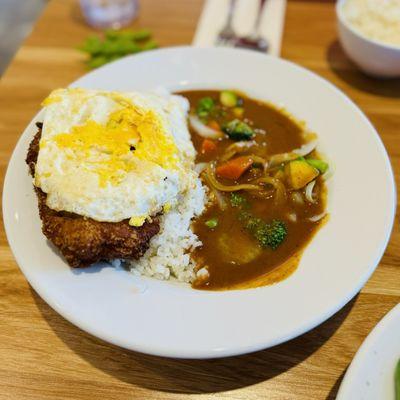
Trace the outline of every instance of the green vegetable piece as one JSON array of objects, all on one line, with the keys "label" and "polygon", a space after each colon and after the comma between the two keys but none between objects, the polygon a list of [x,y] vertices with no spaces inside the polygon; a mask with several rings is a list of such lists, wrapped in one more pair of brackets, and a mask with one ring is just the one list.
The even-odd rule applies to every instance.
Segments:
[{"label": "green vegetable piece", "polygon": [[105,38],[111,40],[112,40],[116,39],[120,37],[122,31],[117,30],[113,29],[109,29],[105,31]]},{"label": "green vegetable piece", "polygon": [[142,50],[140,46],[136,43],[131,41],[123,40],[121,40],[115,43],[117,43],[116,53],[114,54],[124,55],[136,53],[141,51]]},{"label": "green vegetable piece", "polygon": [[117,59],[126,55],[148,50],[153,49],[157,47],[157,43],[151,39],[151,32],[147,30],[133,31],[126,30],[120,31],[111,29],[106,31],[105,30],[104,39],[102,39],[97,36],[89,36],[79,48],[80,50],[89,54],[90,58],[86,63],[91,68],[96,68],[106,63]]},{"label": "green vegetable piece", "polygon": [[150,50],[157,48],[158,48],[158,43],[153,40],[150,40],[143,44],[140,49],[143,51]]},{"label": "green vegetable piece", "polygon": [[140,30],[136,31],[124,30],[118,30],[110,29],[105,31],[105,38],[109,40],[119,40],[140,41],[147,40],[151,38],[151,32],[148,30]]},{"label": "green vegetable piece", "polygon": [[400,400],[400,361],[399,359],[395,372],[395,398],[396,400]]},{"label": "green vegetable piece", "polygon": [[204,97],[199,100],[196,110],[197,115],[201,118],[207,118],[210,113],[213,108],[214,108],[215,104],[214,100],[210,97]]},{"label": "green vegetable piece", "polygon": [[274,250],[283,242],[287,235],[287,230],[284,221],[274,220],[270,223],[265,222],[259,218],[253,216],[247,212],[242,212],[239,216],[239,220],[243,223],[245,227],[257,240],[261,246],[265,248],[269,247]]},{"label": "green vegetable piece", "polygon": [[141,30],[140,30],[133,32],[132,33],[132,39],[138,41],[142,41],[150,39],[152,35],[150,31],[145,29]]},{"label": "green vegetable piece", "polygon": [[305,159],[307,163],[314,167],[315,168],[321,173],[323,174],[324,173],[328,170],[329,166],[325,161],[317,159]]},{"label": "green vegetable piece", "polygon": [[102,55],[106,56],[110,56],[121,53],[120,52],[120,47],[121,47],[118,41],[115,41],[107,40],[103,42],[102,49]]},{"label": "green vegetable piece", "polygon": [[88,60],[87,64],[89,68],[93,68],[91,69],[97,68],[105,64],[110,61],[110,59],[104,56],[100,55],[98,56],[96,56],[89,60]]},{"label": "green vegetable piece", "polygon": [[231,195],[230,200],[232,207],[244,208],[248,208],[249,207],[249,203],[247,199],[243,196],[235,192],[232,192]]},{"label": "green vegetable piece", "polygon": [[91,55],[96,55],[102,52],[102,42],[99,37],[95,36],[89,36],[80,47],[78,47],[81,51],[85,52]]},{"label": "green vegetable piece", "polygon": [[205,224],[208,227],[212,229],[216,227],[217,227],[218,223],[218,219],[214,217],[215,218],[211,218],[211,219],[206,221]]},{"label": "green vegetable piece", "polygon": [[115,55],[110,56],[107,62],[111,62],[116,60],[122,57],[120,56],[122,55],[117,54],[113,54]]},{"label": "green vegetable piece", "polygon": [[254,130],[246,123],[237,119],[235,119],[223,125],[222,130],[227,134],[229,138],[235,141],[247,140],[251,140],[255,134]]},{"label": "green vegetable piece", "polygon": [[257,230],[255,236],[260,243],[264,247],[269,247],[274,250],[281,244],[286,237],[287,233],[286,225],[281,221],[277,220],[273,220],[270,224],[265,224]]},{"label": "green vegetable piece", "polygon": [[221,92],[219,98],[221,103],[225,106],[231,108],[231,107],[235,107],[237,104],[237,96],[234,92],[226,90]]}]

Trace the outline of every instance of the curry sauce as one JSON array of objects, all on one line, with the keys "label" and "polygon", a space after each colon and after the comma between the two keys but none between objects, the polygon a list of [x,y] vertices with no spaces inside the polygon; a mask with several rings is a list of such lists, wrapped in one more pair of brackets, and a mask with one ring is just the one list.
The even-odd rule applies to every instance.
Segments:
[{"label": "curry sauce", "polygon": [[[192,140],[197,151],[197,164],[207,166],[207,170],[201,174],[204,183],[209,187],[210,201],[205,211],[193,224],[193,229],[203,244],[192,252],[192,257],[199,269],[204,267],[209,273],[192,282],[194,288],[214,290],[251,287],[274,283],[288,277],[297,267],[302,251],[325,220],[326,190],[321,166],[325,165],[314,148],[304,156],[293,156],[293,151],[310,142],[310,136],[305,127],[286,112],[266,103],[248,97],[235,91],[233,106],[227,107],[221,104],[221,91],[187,91],[179,93],[189,99],[192,114],[198,113],[199,103],[205,98],[212,99],[210,112],[200,114],[202,123],[216,130],[225,130],[225,134],[211,140],[212,145],[204,146],[205,138],[191,128]],[[248,157],[251,163],[236,180],[219,172],[228,168],[218,168],[240,157]],[[245,123],[251,136],[238,141],[236,136],[230,136],[226,127],[232,119]],[[294,180],[293,170],[298,167],[307,172],[314,171],[315,177],[301,188]],[[278,243],[265,241],[261,234],[275,225],[280,224],[281,229]],[[236,153],[227,160],[232,148],[237,149]],[[207,174],[213,174],[212,184]],[[235,190],[242,185],[246,190]]]}]

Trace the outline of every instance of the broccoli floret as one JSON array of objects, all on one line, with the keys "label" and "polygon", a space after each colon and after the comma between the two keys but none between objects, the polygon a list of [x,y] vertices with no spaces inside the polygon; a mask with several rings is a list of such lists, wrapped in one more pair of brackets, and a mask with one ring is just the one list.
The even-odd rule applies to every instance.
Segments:
[{"label": "broccoli floret", "polygon": [[251,140],[255,134],[254,130],[246,123],[237,119],[235,119],[225,124],[222,128],[227,135],[231,139],[237,141],[247,140]]},{"label": "broccoli floret", "polygon": [[283,242],[286,237],[287,233],[286,226],[284,222],[278,220],[274,220],[268,224],[261,219],[253,216],[247,212],[241,212],[239,216],[240,221],[244,224],[245,228],[254,236],[262,247],[269,247],[274,250]]},{"label": "broccoli floret", "polygon": [[235,192],[233,192],[231,193],[230,202],[233,208],[234,207],[243,208],[247,208],[249,207],[249,203],[247,199],[243,196]]},{"label": "broccoli floret", "polygon": [[275,250],[283,241],[286,237],[287,233],[286,225],[281,221],[277,220],[273,220],[270,224],[265,223],[256,230],[255,236],[263,248],[264,247],[269,247]]},{"label": "broccoli floret", "polygon": [[197,115],[201,118],[205,118],[208,117],[212,109],[214,108],[215,104],[214,100],[210,97],[204,97],[199,100],[196,110]]}]

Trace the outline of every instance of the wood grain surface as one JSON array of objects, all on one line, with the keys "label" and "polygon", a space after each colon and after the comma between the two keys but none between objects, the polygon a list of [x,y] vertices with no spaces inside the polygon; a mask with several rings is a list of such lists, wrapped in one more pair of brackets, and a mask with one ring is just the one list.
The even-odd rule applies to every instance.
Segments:
[{"label": "wood grain surface", "polygon": [[[316,329],[283,345],[241,357],[204,361],[171,360],[143,355],[118,348],[101,341],[79,330],[50,309],[32,290],[19,270],[8,246],[3,227],[0,234],[0,399],[230,399],[334,399],[346,368],[363,340],[380,319],[400,301],[400,231],[397,217],[390,243],[377,270],[358,296],[341,311]],[[48,5],[33,31],[0,81],[0,165],[1,187],[8,161],[15,144],[26,125],[38,110],[41,101],[52,89],[66,85],[84,73],[83,55],[74,49],[91,31],[82,21],[76,0],[53,0]],[[358,72],[345,56],[337,41],[333,1],[289,0],[283,42],[283,57],[307,67],[335,84],[354,100],[369,117],[379,132],[390,155],[398,187],[400,184],[400,80],[377,80],[369,78]],[[132,26],[151,28],[161,46],[190,44],[202,5],[202,0],[141,0],[141,14]]]}]

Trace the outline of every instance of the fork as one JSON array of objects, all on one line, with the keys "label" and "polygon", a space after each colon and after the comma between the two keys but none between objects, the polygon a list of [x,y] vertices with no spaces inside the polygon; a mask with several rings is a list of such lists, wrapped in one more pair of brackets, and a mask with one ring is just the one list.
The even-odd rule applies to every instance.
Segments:
[{"label": "fork", "polygon": [[244,48],[255,50],[263,52],[268,52],[269,48],[269,43],[265,38],[260,35],[260,28],[262,16],[266,0],[259,0],[259,7],[256,19],[254,24],[253,29],[251,34],[247,36],[238,38],[234,43],[234,46]]},{"label": "fork", "polygon": [[232,25],[233,17],[236,6],[237,0],[230,0],[229,5],[227,19],[225,25],[221,30],[217,36],[215,44],[218,46],[234,46],[238,38],[234,30]]}]

